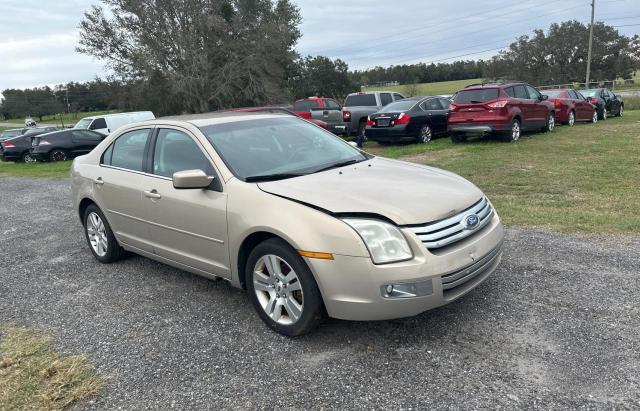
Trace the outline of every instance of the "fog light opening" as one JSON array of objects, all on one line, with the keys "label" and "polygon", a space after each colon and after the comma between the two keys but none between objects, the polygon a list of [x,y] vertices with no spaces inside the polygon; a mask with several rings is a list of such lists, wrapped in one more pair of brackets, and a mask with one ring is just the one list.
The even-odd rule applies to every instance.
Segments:
[{"label": "fog light opening", "polygon": [[433,290],[432,279],[410,283],[388,284],[381,285],[381,293],[384,298],[410,298],[430,295],[433,294]]}]

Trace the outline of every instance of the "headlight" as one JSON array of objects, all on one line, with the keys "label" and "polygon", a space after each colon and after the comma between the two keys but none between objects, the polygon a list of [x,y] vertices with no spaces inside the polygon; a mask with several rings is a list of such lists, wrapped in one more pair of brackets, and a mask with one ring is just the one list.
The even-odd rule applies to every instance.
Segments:
[{"label": "headlight", "polygon": [[363,240],[368,249],[372,259],[375,264],[381,264],[406,260],[413,258],[412,252],[405,238],[398,228],[383,221],[377,220],[354,218],[346,218],[342,220],[350,225],[360,236]]}]

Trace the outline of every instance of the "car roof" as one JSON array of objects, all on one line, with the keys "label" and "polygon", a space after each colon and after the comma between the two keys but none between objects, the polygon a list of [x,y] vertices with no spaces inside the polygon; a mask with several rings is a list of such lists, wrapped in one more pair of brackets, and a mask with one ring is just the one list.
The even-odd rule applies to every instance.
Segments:
[{"label": "car roof", "polygon": [[479,89],[487,89],[504,88],[516,85],[529,85],[526,83],[521,81],[517,81],[501,81],[481,83],[470,84],[460,91],[468,90]]},{"label": "car roof", "polygon": [[[216,124],[220,124],[243,121],[260,119],[277,118],[282,118],[282,114],[278,113],[259,113],[239,111],[220,111],[197,114],[189,114],[185,115],[161,117],[157,119],[134,123],[137,125],[158,125],[156,124],[179,125],[182,123],[189,123],[197,127],[202,127]],[[299,118],[296,116],[289,116],[293,118]]]}]

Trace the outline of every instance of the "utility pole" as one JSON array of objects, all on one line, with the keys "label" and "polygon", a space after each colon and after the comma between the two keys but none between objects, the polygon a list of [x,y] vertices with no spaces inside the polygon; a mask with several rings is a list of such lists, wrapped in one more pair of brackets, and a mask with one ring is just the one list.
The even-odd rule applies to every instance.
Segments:
[{"label": "utility pole", "polygon": [[586,81],[585,88],[588,89],[590,80],[590,68],[592,52],[593,32],[594,24],[595,4],[595,0],[591,0],[591,19],[589,35],[588,50],[587,66],[586,75]]},{"label": "utility pole", "polygon": [[66,104],[68,113],[70,113],[70,107],[68,95],[69,94],[68,91],[68,86],[65,90],[66,92]]}]

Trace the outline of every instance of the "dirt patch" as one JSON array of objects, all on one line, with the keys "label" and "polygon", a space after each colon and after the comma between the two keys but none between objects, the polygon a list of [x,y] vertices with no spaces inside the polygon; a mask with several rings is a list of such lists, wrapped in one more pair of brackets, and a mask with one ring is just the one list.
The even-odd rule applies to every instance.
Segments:
[{"label": "dirt patch", "polygon": [[430,151],[418,154],[414,154],[400,157],[399,159],[405,161],[412,162],[420,164],[426,164],[444,158],[458,156],[461,154],[459,150],[453,149],[443,149],[445,150]]}]

